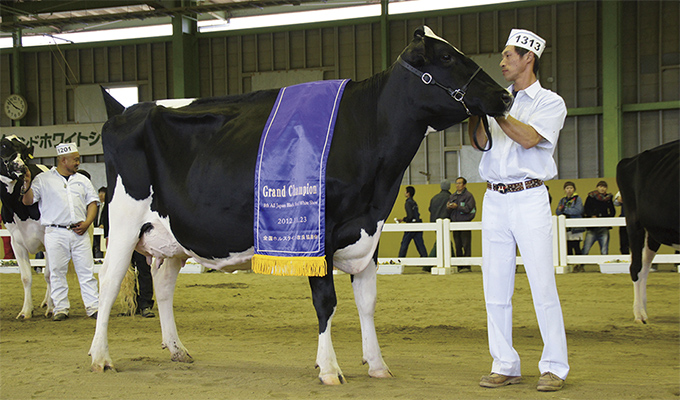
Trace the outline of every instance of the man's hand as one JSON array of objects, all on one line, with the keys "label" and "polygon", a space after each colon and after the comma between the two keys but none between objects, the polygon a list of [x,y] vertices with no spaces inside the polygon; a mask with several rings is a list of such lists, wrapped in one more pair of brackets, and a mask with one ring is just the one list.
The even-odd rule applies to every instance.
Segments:
[{"label": "man's hand", "polygon": [[451,209],[455,209],[458,208],[458,204],[454,202],[451,202],[447,203],[447,208]]},{"label": "man's hand", "polygon": [[88,229],[89,228],[89,224],[87,224],[83,221],[77,223],[72,225],[72,230],[79,235],[83,235]]}]

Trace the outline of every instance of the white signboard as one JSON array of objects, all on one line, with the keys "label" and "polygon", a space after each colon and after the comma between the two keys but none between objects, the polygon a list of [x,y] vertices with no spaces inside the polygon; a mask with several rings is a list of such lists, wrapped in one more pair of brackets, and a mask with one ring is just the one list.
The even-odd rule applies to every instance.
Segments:
[{"label": "white signboard", "polygon": [[80,155],[99,155],[103,154],[103,150],[101,140],[101,132],[103,123],[88,123],[86,124],[77,124],[31,127],[6,127],[0,128],[0,137],[15,135],[24,143],[28,146],[34,146],[33,157],[56,157],[56,153],[55,146],[60,143],[68,143],[72,142],[76,144]]}]

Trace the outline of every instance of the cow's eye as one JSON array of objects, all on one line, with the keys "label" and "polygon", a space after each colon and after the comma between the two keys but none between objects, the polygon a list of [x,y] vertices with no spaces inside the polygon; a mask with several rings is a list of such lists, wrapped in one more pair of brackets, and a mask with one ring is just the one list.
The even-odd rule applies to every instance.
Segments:
[{"label": "cow's eye", "polygon": [[453,57],[449,54],[443,54],[441,57],[441,61],[447,63],[451,62],[452,58]]}]

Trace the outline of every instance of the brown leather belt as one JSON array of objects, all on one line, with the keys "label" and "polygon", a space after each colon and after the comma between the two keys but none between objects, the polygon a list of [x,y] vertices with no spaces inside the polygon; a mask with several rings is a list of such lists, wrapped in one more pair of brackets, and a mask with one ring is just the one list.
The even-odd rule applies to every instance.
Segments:
[{"label": "brown leather belt", "polygon": [[532,179],[522,182],[507,184],[500,183],[498,184],[493,184],[487,181],[487,188],[498,192],[504,194],[510,192],[518,192],[523,190],[542,186],[545,183],[539,179]]}]

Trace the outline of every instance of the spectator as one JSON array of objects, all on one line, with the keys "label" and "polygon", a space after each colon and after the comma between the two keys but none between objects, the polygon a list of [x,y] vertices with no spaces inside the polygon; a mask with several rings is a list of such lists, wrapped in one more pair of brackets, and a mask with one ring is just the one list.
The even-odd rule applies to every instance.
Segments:
[{"label": "spectator", "polygon": [[[448,200],[447,207],[451,213],[451,222],[465,222],[474,219],[476,212],[476,206],[474,197],[466,188],[467,180],[461,176],[456,179],[456,192],[451,195]],[[471,230],[453,230],[453,236],[455,243],[455,257],[471,257]],[[458,272],[470,272],[472,268],[468,265],[458,267]]]},{"label": "spectator", "polygon": [[[565,215],[566,218],[583,218],[583,203],[581,199],[575,191],[575,184],[568,180],[564,185],[565,196],[560,200],[556,210],[556,215]],[[584,240],[583,239],[585,228],[567,228],[567,254],[574,255],[581,255],[580,241]],[[584,272],[583,266],[579,264],[574,266],[573,272]]]},{"label": "spectator", "polygon": [[[437,219],[443,219],[450,218],[450,212],[446,205],[451,194],[449,191],[451,184],[448,180],[443,180],[440,184],[441,191],[431,199],[429,208],[430,216],[430,222],[436,222]],[[430,252],[429,257],[436,257],[437,240],[435,242]],[[423,269],[430,272],[431,267],[423,267]]]},{"label": "spectator", "polygon": [[[598,181],[596,190],[589,193],[584,206],[584,217],[588,218],[615,217],[615,210],[613,202],[613,195],[607,192],[608,186],[605,181]],[[608,254],[609,236],[609,231],[612,227],[591,227],[586,229],[586,234],[582,251],[582,255],[587,255],[595,241],[599,243],[602,256]]]},{"label": "spectator", "polygon": [[[98,191],[98,195],[100,203],[99,204],[94,224],[95,227],[100,228],[104,228],[103,213],[107,209],[106,201],[106,197],[107,187],[100,187]],[[101,236],[97,236],[93,241],[93,254],[94,258],[103,258],[104,255],[101,249]]]},{"label": "spectator", "polygon": [[[404,232],[399,253],[399,257],[405,257],[411,240],[413,240],[421,257],[427,257],[428,255],[423,239],[423,234],[420,230],[415,232]],[[415,222],[422,222],[418,209],[418,205],[413,198],[415,195],[415,188],[412,186],[407,186],[405,193],[406,200],[405,204],[406,216],[398,221],[410,223]]]}]

